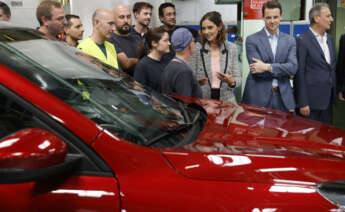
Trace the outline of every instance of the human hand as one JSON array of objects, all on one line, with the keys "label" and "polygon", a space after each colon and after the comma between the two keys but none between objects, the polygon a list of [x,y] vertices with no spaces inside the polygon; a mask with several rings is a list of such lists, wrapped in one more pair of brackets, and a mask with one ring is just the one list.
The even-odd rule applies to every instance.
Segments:
[{"label": "human hand", "polygon": [[205,84],[209,81],[208,80],[207,78],[201,78],[203,79],[199,79],[198,82],[200,86],[206,85]]},{"label": "human hand", "polygon": [[310,114],[310,108],[308,105],[300,108],[299,107],[300,113],[304,116],[309,116]]},{"label": "human hand", "polygon": [[253,62],[253,63],[249,65],[251,73],[253,74],[262,73],[271,69],[270,66],[270,64],[267,64],[258,59],[254,58],[253,59],[252,58]]},{"label": "human hand", "polygon": [[220,72],[217,72],[216,74],[218,79],[222,81],[224,81],[231,85],[232,86],[236,85],[235,84],[235,80],[231,74],[224,74]]}]

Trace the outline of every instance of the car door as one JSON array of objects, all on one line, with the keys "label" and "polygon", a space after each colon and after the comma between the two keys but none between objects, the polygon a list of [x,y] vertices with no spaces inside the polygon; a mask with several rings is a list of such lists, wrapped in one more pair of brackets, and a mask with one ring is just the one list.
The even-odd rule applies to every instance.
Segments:
[{"label": "car door", "polygon": [[120,197],[116,179],[112,171],[97,153],[88,145],[55,120],[49,115],[37,108],[30,103],[0,84],[0,155],[1,153],[1,146],[4,146],[4,138],[20,130],[28,128],[40,128],[45,129],[53,133],[63,140],[68,145],[68,150],[67,157],[81,157],[81,163],[73,172],[60,176],[54,176],[47,179],[31,182],[7,184],[0,184],[0,205],[1,211],[89,211],[120,211]]}]

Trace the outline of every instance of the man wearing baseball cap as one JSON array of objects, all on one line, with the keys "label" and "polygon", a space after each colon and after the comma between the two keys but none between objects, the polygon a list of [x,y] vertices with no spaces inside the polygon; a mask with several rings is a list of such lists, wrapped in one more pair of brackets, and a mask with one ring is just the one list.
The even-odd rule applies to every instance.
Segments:
[{"label": "man wearing baseball cap", "polygon": [[173,32],[171,38],[171,42],[174,49],[176,53],[176,55],[165,68],[162,75],[161,86],[163,93],[184,96],[196,97],[201,98],[202,94],[201,89],[197,80],[196,80],[192,71],[188,64],[189,64],[189,60],[194,51],[194,39],[191,33],[188,29],[184,28],[179,28]]}]

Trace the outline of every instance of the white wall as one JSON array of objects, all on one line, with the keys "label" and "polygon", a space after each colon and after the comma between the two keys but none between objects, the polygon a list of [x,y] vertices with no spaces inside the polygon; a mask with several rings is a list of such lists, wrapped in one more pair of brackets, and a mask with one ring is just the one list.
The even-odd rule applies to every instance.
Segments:
[{"label": "white wall", "polygon": [[198,24],[202,16],[208,12],[215,11],[219,12],[222,16],[222,21],[232,23],[237,21],[237,5],[231,4],[232,5],[225,4],[221,4],[215,5],[214,1],[208,0],[174,0],[173,3],[175,4],[177,16],[177,20],[178,24]]},{"label": "white wall", "polygon": [[[35,28],[39,26],[39,25],[36,19],[36,8],[40,2],[40,0],[1,0],[4,2],[10,7],[11,11],[11,22],[17,24],[28,27]],[[12,6],[13,1],[14,2],[18,3],[17,6]]]},{"label": "white wall", "polygon": [[106,8],[111,9],[111,1],[109,0],[70,0],[70,13],[76,15],[80,16],[82,22],[84,27],[84,38],[88,37],[92,32],[92,16],[95,10],[99,8]]}]

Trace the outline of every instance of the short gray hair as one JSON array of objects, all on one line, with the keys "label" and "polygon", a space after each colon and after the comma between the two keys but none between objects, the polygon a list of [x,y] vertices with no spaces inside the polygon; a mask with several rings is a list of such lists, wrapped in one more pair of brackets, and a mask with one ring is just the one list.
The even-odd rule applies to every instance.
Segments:
[{"label": "short gray hair", "polygon": [[329,5],[326,3],[317,3],[310,9],[309,13],[309,17],[310,25],[314,25],[315,23],[314,17],[316,16],[320,16],[322,8],[327,7],[325,8],[329,8]]}]

